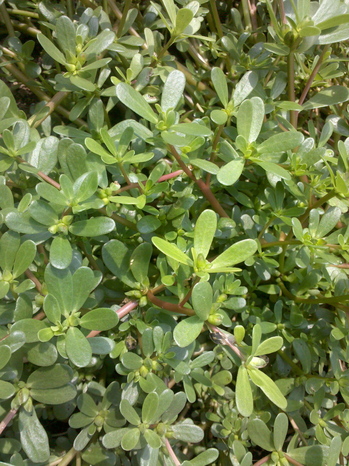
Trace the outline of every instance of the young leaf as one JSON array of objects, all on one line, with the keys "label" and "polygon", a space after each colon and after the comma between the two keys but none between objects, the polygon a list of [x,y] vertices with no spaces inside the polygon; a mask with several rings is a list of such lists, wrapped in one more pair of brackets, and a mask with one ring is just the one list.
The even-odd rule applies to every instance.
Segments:
[{"label": "young leaf", "polygon": [[192,20],[194,15],[192,10],[191,10],[187,8],[181,8],[181,9],[177,11],[176,19],[175,23],[175,27],[172,32],[171,36],[176,37],[182,34]]},{"label": "young leaf", "polygon": [[143,96],[134,89],[129,85],[125,83],[119,83],[116,88],[116,92],[117,96],[124,105],[148,121],[155,124],[158,120],[158,118],[150,106],[143,97]]},{"label": "young leaf", "polygon": [[62,65],[66,65],[67,63],[65,58],[61,51],[50,41],[47,37],[40,33],[41,34],[38,34],[37,38],[39,42],[47,54],[49,55],[56,61]]},{"label": "young leaf", "polygon": [[111,240],[105,244],[102,249],[102,257],[105,264],[114,275],[124,282],[124,283],[132,288],[134,287],[135,283],[134,279],[129,269],[130,265],[130,252],[126,245],[120,241],[116,240]]},{"label": "young leaf", "polygon": [[247,239],[238,242],[234,244],[227,249],[221,254],[213,261],[211,262],[211,266],[210,271],[214,272],[215,269],[223,268],[228,267],[246,260],[247,258],[251,256],[255,253],[257,249],[257,242],[251,239]]},{"label": "young leaf", "polygon": [[217,220],[216,213],[211,210],[205,210],[199,216],[195,225],[194,232],[194,248],[197,254],[202,254],[203,258],[206,258],[209,252],[217,227]]},{"label": "young leaf", "polygon": [[76,56],[76,33],[75,29],[74,24],[69,17],[65,16],[60,16],[56,22],[56,31],[57,41],[61,49],[62,50],[69,53],[70,56]]},{"label": "young leaf", "polygon": [[204,321],[199,317],[195,315],[187,318],[179,322],[176,326],[173,334],[175,341],[179,347],[183,348],[189,346],[200,334],[203,327]]},{"label": "young leaf", "polygon": [[158,237],[152,237],[152,241],[156,248],[158,249],[166,255],[179,262],[186,265],[193,266],[193,261],[174,244],[162,239]]},{"label": "young leaf", "polygon": [[163,112],[165,112],[170,109],[175,109],[179,102],[183,94],[185,86],[185,75],[181,71],[175,70],[170,72],[165,82],[162,94],[161,101],[161,108]]},{"label": "young leaf", "polygon": [[148,394],[144,400],[142,408],[142,422],[148,424],[152,424],[158,419],[154,418],[154,414],[157,411],[159,403],[159,397],[156,392],[152,392]]},{"label": "young leaf", "polygon": [[236,400],[237,408],[241,415],[245,417],[249,417],[253,411],[253,398],[252,391],[246,367],[243,365],[241,365],[238,370],[238,373],[236,383]]},{"label": "young leaf", "polygon": [[262,334],[262,330],[260,325],[259,324],[255,324],[257,325],[254,325],[252,333],[252,344],[251,355],[253,355],[254,356],[257,349],[260,343]]}]

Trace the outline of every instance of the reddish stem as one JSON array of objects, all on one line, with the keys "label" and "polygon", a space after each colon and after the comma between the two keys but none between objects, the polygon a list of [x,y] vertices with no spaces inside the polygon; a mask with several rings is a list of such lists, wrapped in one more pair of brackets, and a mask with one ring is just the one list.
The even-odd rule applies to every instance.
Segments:
[{"label": "reddish stem", "polygon": [[0,424],[0,436],[2,433],[13,418],[16,416],[18,409],[10,409],[10,410]]},{"label": "reddish stem", "polygon": [[161,308],[169,311],[190,316],[195,315],[194,311],[191,309],[183,307],[179,304],[172,303],[165,301],[164,301],[157,297],[149,290],[147,294],[147,297],[152,303]]},{"label": "reddish stem", "polygon": [[[138,306],[138,301],[131,301],[119,308],[116,312],[117,316],[118,314],[119,319],[123,318],[125,316]],[[88,338],[94,337],[100,333],[102,332],[100,331],[92,331],[87,335],[87,339]]]}]

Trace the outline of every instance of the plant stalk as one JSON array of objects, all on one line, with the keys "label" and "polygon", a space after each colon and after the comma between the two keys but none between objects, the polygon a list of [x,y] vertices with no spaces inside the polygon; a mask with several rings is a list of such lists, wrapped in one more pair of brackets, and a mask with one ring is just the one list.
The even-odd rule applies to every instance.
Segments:
[{"label": "plant stalk", "polygon": [[170,444],[169,440],[165,437],[164,440],[165,445],[167,450],[170,457],[174,463],[175,466],[180,466],[180,464],[181,464],[176,455]]},{"label": "plant stalk", "polygon": [[5,417],[0,423],[0,436],[7,426],[16,415],[18,411],[18,409],[10,409],[10,410]]}]

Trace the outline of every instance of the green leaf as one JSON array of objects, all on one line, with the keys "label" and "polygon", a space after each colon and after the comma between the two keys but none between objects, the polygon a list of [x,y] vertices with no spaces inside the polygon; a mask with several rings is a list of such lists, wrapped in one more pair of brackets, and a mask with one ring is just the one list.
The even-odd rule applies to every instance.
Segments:
[{"label": "green leaf", "polygon": [[71,311],[78,311],[83,306],[89,295],[98,285],[102,278],[101,272],[97,271],[93,272],[91,268],[85,267],[79,267],[74,273],[72,277],[74,297],[71,301],[70,306]]},{"label": "green leaf", "polygon": [[53,170],[57,163],[59,139],[53,136],[48,136],[50,137],[43,138],[38,141],[36,146],[34,150],[28,155],[26,159],[28,163],[42,172],[48,174]]},{"label": "green leaf", "polygon": [[28,378],[27,383],[28,388],[34,389],[47,390],[58,388],[63,386],[69,383],[73,378],[73,371],[68,365],[64,364],[58,364],[48,367],[42,367],[34,371],[30,374]]},{"label": "green leaf", "polygon": [[76,56],[76,34],[74,24],[69,17],[65,16],[60,16],[56,22],[56,31],[57,41],[60,47],[65,53],[68,52],[68,56]]},{"label": "green leaf", "polygon": [[41,197],[54,204],[58,204],[63,206],[67,206],[69,203],[64,194],[59,190],[51,185],[47,183],[41,182],[43,183],[38,183],[36,186],[36,190],[37,192]]},{"label": "green leaf", "polygon": [[214,67],[211,71],[211,78],[213,85],[222,104],[224,108],[226,108],[228,104],[228,89],[226,77],[224,73],[221,69],[222,68]]},{"label": "green leaf", "polygon": [[204,436],[204,432],[200,427],[193,424],[194,423],[184,422],[178,423],[171,426],[171,429],[176,439],[181,440],[185,442],[196,443],[200,442]]},{"label": "green leaf", "polygon": [[314,445],[310,446],[302,447],[287,451],[287,455],[296,461],[300,462],[306,466],[327,466],[327,451],[328,447],[323,445]]},{"label": "green leaf", "polygon": [[257,164],[267,172],[275,175],[283,179],[290,180],[292,179],[291,174],[286,170],[277,164],[276,163],[260,161],[255,161],[256,165]]},{"label": "green leaf", "polygon": [[102,249],[102,257],[105,264],[112,273],[126,284],[132,288],[134,287],[135,283],[134,279],[129,269],[130,265],[130,252],[128,248],[125,244],[120,241],[116,240],[111,240],[104,245]]},{"label": "green leaf", "polygon": [[177,70],[172,70],[169,74],[165,82],[163,89],[161,100],[161,108],[163,112],[165,112],[171,109],[175,109],[183,95],[184,90],[186,81],[185,76],[182,72]]},{"label": "green leaf", "polygon": [[285,410],[287,405],[287,401],[275,383],[265,374],[257,369],[250,368],[252,369],[248,369],[248,373],[250,377],[254,384],[261,388],[261,389],[270,400],[281,409]]},{"label": "green leaf", "polygon": [[228,118],[228,114],[225,111],[221,110],[214,109],[210,114],[210,117],[212,121],[218,125],[225,125],[225,122],[226,124]]},{"label": "green leaf", "polygon": [[263,121],[265,114],[264,103],[260,97],[253,97],[248,100],[246,100],[242,103],[237,114],[237,130],[239,135],[243,136],[245,140],[249,143],[256,141],[260,133],[262,127]]},{"label": "green leaf", "polygon": [[340,208],[338,207],[330,207],[321,218],[321,219],[317,228],[316,231],[315,237],[320,239],[327,235],[333,230],[340,219],[342,213]]},{"label": "green leaf", "polygon": [[70,361],[78,367],[86,367],[90,363],[92,355],[92,351],[88,341],[81,331],[75,327],[70,327],[67,332],[65,341],[66,345],[66,351]]},{"label": "green leaf", "polygon": [[248,422],[247,429],[248,433],[252,441],[256,444],[263,449],[267,451],[272,451],[275,449],[274,447],[271,433],[264,422],[260,419],[253,419]]},{"label": "green leaf", "polygon": [[341,103],[349,100],[349,92],[348,88],[339,85],[335,85],[322,90],[313,96],[306,102],[303,105],[303,110],[309,110],[323,107],[327,107]]},{"label": "green leaf", "polygon": [[58,355],[57,351],[56,346],[49,342],[37,342],[32,348],[28,349],[27,355],[28,361],[37,366],[52,366],[56,362]]},{"label": "green leaf", "polygon": [[253,355],[256,356],[273,353],[277,351],[281,348],[283,344],[283,340],[282,337],[276,336],[268,339],[262,342],[257,348],[255,352],[253,352]]},{"label": "green leaf", "polygon": [[236,400],[237,408],[241,415],[245,417],[249,417],[253,411],[253,398],[252,391],[248,376],[247,370],[245,366],[241,365],[238,370],[238,373],[236,383]]},{"label": "green leaf", "polygon": [[114,157],[107,151],[96,141],[90,138],[86,138],[85,140],[85,144],[88,149],[92,152],[102,157],[105,162],[105,163],[109,163],[112,164],[116,161]]},{"label": "green leaf", "polygon": [[150,429],[146,429],[144,433],[144,435],[145,439],[151,448],[155,449],[159,449],[161,446],[162,445],[160,436],[154,431]]},{"label": "green leaf", "polygon": [[40,33],[40,34],[36,35],[39,42],[47,54],[49,55],[56,61],[62,65],[66,65],[67,63],[65,58],[61,51],[50,41],[47,37]]},{"label": "green leaf", "polygon": [[46,431],[41,424],[34,408],[30,414],[22,408],[19,410],[19,429],[21,445],[30,460],[36,463],[45,463],[49,460],[50,452],[48,437]]},{"label": "green leaf", "polygon": [[72,400],[76,397],[77,392],[76,387],[72,384],[68,384],[55,389],[44,390],[38,389],[31,389],[31,397],[40,403],[51,405],[60,405],[68,402]]},{"label": "green leaf", "polygon": [[18,331],[23,332],[25,335],[26,343],[33,343],[39,341],[38,336],[38,332],[42,329],[46,328],[48,325],[43,322],[32,318],[23,319],[18,321],[13,324],[11,328],[11,332]]},{"label": "green leaf", "polygon": [[176,17],[175,26],[171,34],[171,37],[176,37],[182,34],[192,20],[194,16],[193,11],[187,8],[181,8],[181,9],[177,11]]},{"label": "green leaf", "polygon": [[75,202],[79,202],[80,203],[86,200],[92,196],[96,191],[98,187],[98,176],[97,172],[92,171],[85,173],[78,178],[74,183],[73,188],[74,194],[74,198]]},{"label": "green leaf", "polygon": [[195,225],[194,232],[194,248],[197,254],[202,254],[203,258],[206,258],[209,252],[217,227],[217,220],[216,213],[211,210],[205,210],[199,216]]},{"label": "green leaf", "polygon": [[252,342],[251,355],[253,355],[254,356],[257,349],[260,343],[262,334],[262,330],[260,325],[259,324],[255,324],[252,331]]},{"label": "green leaf", "polygon": [[194,287],[192,293],[192,301],[195,312],[198,317],[203,321],[207,320],[211,310],[213,299],[213,291],[211,285],[207,282],[198,282]]},{"label": "green leaf", "polygon": [[131,352],[126,352],[128,353],[123,354],[121,358],[121,361],[124,366],[128,369],[133,370],[138,370],[143,364],[143,360],[140,356],[135,353]]},{"label": "green leaf", "polygon": [[14,385],[9,382],[3,381],[5,380],[0,380],[0,399],[5,400],[11,398],[16,392]]},{"label": "green leaf", "polygon": [[193,261],[174,244],[162,239],[158,237],[152,237],[152,241],[156,248],[158,249],[166,255],[178,262],[182,263],[186,265],[193,266]]},{"label": "green leaf", "polygon": [[234,184],[240,177],[243,171],[245,164],[245,159],[237,159],[231,161],[224,165],[220,168],[217,175],[217,179],[222,185],[226,186],[230,186]]},{"label": "green leaf", "polygon": [[141,422],[140,418],[135,409],[131,406],[130,402],[126,399],[122,399],[120,403],[120,411],[123,416],[129,423],[134,425],[136,426],[140,424]]},{"label": "green leaf", "polygon": [[152,232],[157,230],[161,225],[161,221],[156,217],[152,215],[146,215],[140,219],[137,223],[137,228],[139,232],[143,234],[147,234],[152,233]]},{"label": "green leaf", "polygon": [[257,73],[253,71],[249,71],[242,77],[235,87],[233,94],[233,101],[235,106],[240,105],[248,96],[256,86],[259,80]]},{"label": "green leaf", "polygon": [[159,397],[156,392],[152,392],[148,394],[144,400],[142,407],[142,422],[148,424],[153,424],[156,420],[157,422],[157,418],[154,419],[154,413],[155,415],[158,408],[159,402]]},{"label": "green leaf", "polygon": [[68,314],[71,312],[74,300],[73,299],[73,282],[71,273],[69,269],[58,269],[49,264],[45,270],[45,282],[47,286],[49,293],[53,295],[57,300],[59,304],[60,312]]},{"label": "green leaf", "polygon": [[171,131],[175,131],[179,133],[182,133],[186,135],[197,136],[210,136],[212,132],[209,128],[198,123],[185,123],[175,124],[170,127]]},{"label": "green leaf", "polygon": [[33,219],[41,224],[45,225],[48,227],[54,225],[58,222],[59,218],[57,213],[50,204],[41,200],[34,201],[30,206],[29,209],[30,214]]},{"label": "green leaf", "polygon": [[121,446],[124,450],[129,451],[133,450],[136,446],[139,440],[140,434],[140,430],[137,428],[133,428],[129,430],[124,434],[124,435],[121,442]]},{"label": "green leaf", "polygon": [[112,309],[106,308],[99,308],[90,311],[86,314],[80,319],[80,323],[81,327],[91,330],[105,331],[113,328],[117,325],[119,320],[117,315]]},{"label": "green leaf", "polygon": [[50,250],[50,260],[53,266],[59,269],[63,269],[67,268],[70,264],[72,260],[73,256],[73,252],[70,243],[68,239],[64,237],[57,237],[53,239]]},{"label": "green leaf", "polygon": [[234,244],[227,249],[221,254],[213,261],[211,262],[211,266],[210,271],[230,266],[241,262],[252,256],[256,252],[257,248],[257,244],[255,240],[250,239],[246,239],[238,242]]},{"label": "green leaf", "polygon": [[142,243],[134,250],[131,256],[130,261],[130,268],[132,273],[136,280],[140,283],[145,283],[148,278],[148,271],[153,249],[149,243]]},{"label": "green leaf", "polygon": [[98,55],[108,48],[113,42],[115,38],[115,33],[109,29],[105,29],[97,36],[90,41],[88,47],[84,51],[87,60],[94,59]]},{"label": "green leaf", "polygon": [[175,341],[179,347],[183,348],[189,346],[198,337],[201,332],[204,323],[202,319],[196,315],[185,319],[178,323],[175,328],[173,334]]},{"label": "green leaf", "polygon": [[288,419],[286,414],[284,413],[279,413],[276,418],[274,423],[273,436],[274,446],[277,451],[281,451],[286,438],[286,437],[288,430]]},{"label": "green leaf", "polygon": [[11,356],[11,349],[9,346],[5,345],[4,345],[0,347],[0,369],[2,369],[7,363],[10,360]]},{"label": "green leaf", "polygon": [[116,87],[116,95],[125,106],[133,111],[148,121],[155,124],[158,120],[158,118],[150,106],[145,100],[142,95],[135,90],[129,85],[125,83],[119,83]]},{"label": "green leaf", "polygon": [[302,133],[294,131],[289,131],[281,133],[272,136],[262,143],[257,147],[257,152],[262,154],[267,153],[275,153],[284,152],[293,149],[298,146],[302,143],[304,138]]},{"label": "green leaf", "polygon": [[[213,448],[209,448],[194,458],[190,460],[190,464],[188,461],[188,466],[204,466],[208,465],[212,463],[217,459],[219,455],[219,451],[217,449]],[[183,465],[184,466],[184,462]]]},{"label": "green leaf", "polygon": [[114,220],[108,217],[92,217],[87,220],[78,221],[72,224],[69,228],[69,232],[77,236],[91,237],[103,235],[109,233],[115,229],[115,224]]},{"label": "green leaf", "polygon": [[340,435],[336,435],[338,436],[333,437],[331,441],[331,443],[329,447],[329,454],[327,460],[327,466],[336,466],[338,463],[341,451],[342,443],[342,441]]},{"label": "green leaf", "polygon": [[209,161],[202,159],[192,159],[191,162],[192,165],[196,166],[209,173],[213,174],[217,174],[219,171],[219,167],[215,164]]},{"label": "green leaf", "polygon": [[81,77],[82,76],[75,75],[74,76],[70,76],[69,81],[75,86],[84,91],[91,92],[95,92],[96,88],[95,84],[88,80]]},{"label": "green leaf", "polygon": [[20,235],[12,230],[5,232],[2,236],[0,240],[0,265],[3,271],[11,271],[16,257],[17,252],[20,246]]}]

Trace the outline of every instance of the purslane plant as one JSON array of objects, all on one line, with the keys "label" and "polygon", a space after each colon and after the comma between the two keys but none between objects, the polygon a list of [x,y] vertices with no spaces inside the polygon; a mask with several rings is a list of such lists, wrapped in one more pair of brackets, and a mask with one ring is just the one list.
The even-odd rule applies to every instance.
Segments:
[{"label": "purslane plant", "polygon": [[0,459],[3,466],[43,465],[238,466],[262,465],[347,466],[349,454],[349,354],[348,348],[349,250],[349,146],[347,61],[349,8],[345,0],[256,0],[236,2],[173,0],[143,1],[69,1],[62,3],[1,1],[0,160],[0,429]]}]

